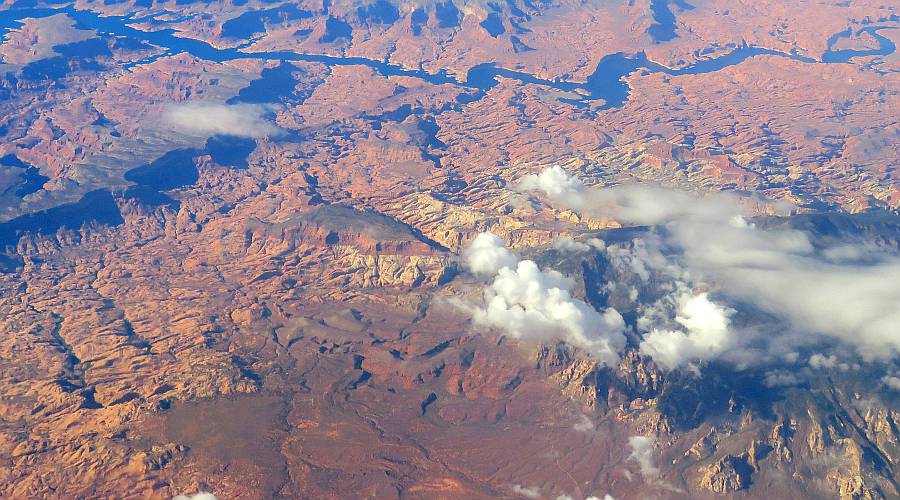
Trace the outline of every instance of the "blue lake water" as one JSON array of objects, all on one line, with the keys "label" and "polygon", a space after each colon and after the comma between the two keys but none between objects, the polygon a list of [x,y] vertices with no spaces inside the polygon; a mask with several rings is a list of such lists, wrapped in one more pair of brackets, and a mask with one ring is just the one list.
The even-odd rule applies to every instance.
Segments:
[{"label": "blue lake water", "polygon": [[[386,76],[405,76],[418,78],[434,84],[451,84],[478,91],[468,97],[468,101],[478,99],[484,92],[497,84],[497,76],[565,91],[581,91],[586,97],[567,101],[575,105],[586,105],[585,100],[604,100],[599,109],[620,107],[627,101],[629,88],[622,78],[640,69],[653,73],[662,73],[674,76],[711,73],[758,56],[783,57],[806,63],[843,63],[854,57],[873,55],[888,55],[896,50],[895,44],[877,32],[886,27],[873,26],[862,29],[872,34],[879,43],[879,47],[871,50],[828,50],[820,62],[811,58],[753,46],[739,46],[727,54],[703,60],[681,68],[673,69],[649,60],[644,53],[632,54],[616,53],[605,56],[599,62],[593,74],[584,82],[547,80],[530,74],[498,67],[491,63],[481,64],[470,69],[465,80],[459,80],[444,70],[433,72],[417,69],[410,69],[391,63],[360,57],[346,57],[278,51],[262,52],[245,52],[235,48],[216,48],[203,41],[175,36],[175,30],[141,31],[130,26],[131,17],[102,17],[93,12],[64,7],[60,8],[22,9],[0,12],[0,34],[20,24],[19,20],[28,17],[43,17],[63,12],[74,18],[79,28],[97,30],[103,33],[138,40],[164,48],[171,54],[185,52],[201,59],[217,62],[249,58],[269,60],[318,62],[330,66],[367,66]],[[383,0],[366,7],[359,15],[368,22],[393,22],[398,19]],[[279,11],[279,15],[294,17],[305,14],[292,12],[284,13]],[[673,2],[683,8],[691,7],[682,0]],[[341,27],[336,29],[335,38],[344,35]],[[48,73],[53,73],[53,68],[48,68]]]},{"label": "blue lake water", "polygon": [[857,50],[858,49],[846,49],[834,50],[833,47],[838,40],[842,38],[849,38],[853,32],[850,29],[836,34],[829,38],[828,42],[827,51],[821,56],[822,62],[829,63],[845,63],[850,61],[853,57],[872,56],[886,56],[892,54],[896,49],[896,45],[889,39],[880,34],[879,31],[888,28],[876,26],[871,26],[858,30],[857,36],[863,33],[867,33],[874,37],[879,44],[878,48]]},{"label": "blue lake water", "polygon": [[348,23],[339,19],[329,16],[326,20],[326,29],[324,34],[319,39],[319,43],[331,43],[341,39],[346,40],[350,40],[352,37],[352,26]]},{"label": "blue lake water", "polygon": [[38,191],[43,188],[44,184],[51,179],[39,173],[39,169],[22,161],[16,156],[12,154],[7,154],[0,158],[0,165],[15,167],[23,169],[21,180],[19,184],[13,187],[15,196],[22,197]]},{"label": "blue lake water", "polygon": [[357,14],[360,21],[365,24],[392,24],[400,18],[399,10],[391,3],[386,0],[376,0],[376,2],[357,8]]},{"label": "blue lake water", "polygon": [[692,10],[694,7],[683,0],[651,0],[651,8],[655,22],[647,29],[647,33],[657,42],[663,42],[672,40],[677,37],[676,30],[676,19],[674,14],[671,9],[670,4],[673,4],[683,10]]},{"label": "blue lake water", "polygon": [[300,71],[297,67],[290,63],[282,61],[277,67],[264,69],[261,73],[260,78],[252,81],[247,87],[242,88],[236,96],[228,100],[227,104],[244,103],[279,103],[280,98],[294,93],[297,82],[294,76],[294,71]]},{"label": "blue lake water", "polygon": [[[21,25],[20,19],[65,13],[74,19],[78,28],[96,30],[106,37],[59,47],[61,55],[27,66],[22,77],[36,79],[57,79],[72,71],[102,69],[100,60],[109,55],[110,43],[137,47],[141,44],[151,44],[164,49],[167,54],[187,53],[204,60],[218,62],[240,59],[281,60],[279,67],[265,70],[259,79],[241,91],[231,102],[277,102],[279,96],[294,93],[296,81],[292,75],[297,69],[290,61],[318,62],[328,66],[366,66],[383,75],[414,77],[437,85],[450,84],[467,90],[457,99],[461,104],[477,100],[497,84],[499,77],[585,95],[563,100],[573,105],[598,109],[619,108],[627,102],[630,89],[623,78],[639,70],[676,76],[711,73],[758,56],[782,57],[808,64],[845,63],[855,57],[888,55],[896,50],[895,44],[877,32],[887,27],[872,26],[862,29],[878,41],[879,47],[865,50],[831,49],[837,40],[851,33],[840,33],[829,38],[829,48],[820,61],[805,57],[752,46],[735,47],[730,53],[700,61],[681,68],[673,69],[649,60],[644,53],[631,54],[617,53],[604,56],[585,82],[550,80],[486,63],[471,68],[463,81],[443,70],[431,72],[361,57],[344,57],[283,51],[244,52],[236,48],[216,48],[203,41],[175,36],[175,30],[166,28],[155,31],[143,31],[129,26],[137,20],[131,17],[104,17],[68,6],[59,8],[17,8],[0,12],[0,36]],[[211,154],[217,163],[235,168],[246,168],[246,158],[257,144],[251,140],[218,137],[211,139],[203,150],[175,150],[148,164],[129,171],[124,178],[134,183],[124,194],[149,205],[176,204],[162,192],[196,182],[198,173],[191,157],[204,153]],[[22,232],[52,233],[62,227],[77,228],[89,221],[118,225],[122,220],[110,191],[90,192],[77,202],[17,218],[0,225],[0,248],[15,244]],[[277,8],[255,13],[231,26],[235,35],[258,32],[267,23],[306,16],[306,11]],[[387,2],[381,0],[358,11],[359,18],[366,23],[394,23],[400,14]],[[674,33],[674,18],[669,19],[662,9],[671,14],[668,3],[674,3],[683,9],[691,7],[682,0],[655,2],[660,26],[655,36],[662,39]],[[328,18],[333,24],[326,32],[326,42],[351,37],[350,25],[336,18]],[[438,150],[445,146],[436,139],[437,124],[424,120],[419,126],[428,138],[429,147]],[[444,3],[438,16],[439,25],[451,25],[459,14]],[[494,37],[504,33],[502,19],[488,17],[486,28]],[[395,116],[388,114],[383,119],[403,119],[414,111],[404,108]],[[424,27],[423,12],[410,21]],[[27,181],[29,191],[36,182],[44,182],[39,176]]]},{"label": "blue lake water", "polygon": [[206,151],[210,155],[212,160],[220,165],[228,167],[244,169],[248,167],[248,156],[257,148],[257,143],[254,139],[227,135],[216,135],[209,138],[206,143]]},{"label": "blue lake water", "polygon": [[435,4],[435,15],[438,20],[438,27],[443,28],[452,28],[460,26],[462,14],[452,1],[449,0],[442,3]]},{"label": "blue lake water", "polygon": [[276,8],[264,10],[253,10],[245,12],[239,16],[223,23],[221,34],[225,37],[239,39],[247,39],[258,33],[266,32],[266,24],[275,24],[312,17],[313,13],[302,9],[292,4],[284,4]]},{"label": "blue lake water", "polygon": [[496,38],[506,31],[500,15],[495,12],[491,12],[479,25],[486,30],[492,37]]},{"label": "blue lake water", "polygon": [[422,34],[422,29],[427,23],[428,19],[428,15],[423,8],[417,8],[411,13],[410,18],[410,25],[414,36],[418,36]]},{"label": "blue lake water", "polygon": [[[109,191],[100,189],[86,194],[77,202],[63,205],[46,210],[22,216],[0,225],[0,250],[6,247],[15,245],[23,233],[51,234],[62,228],[77,229],[90,222],[104,225],[115,226],[124,222],[114,198]],[[0,255],[0,271],[8,270],[21,263],[17,258],[6,255]]]},{"label": "blue lake water", "polygon": [[[124,174],[125,180],[134,183],[123,192],[126,199],[134,199],[149,207],[167,205],[177,209],[179,203],[163,192],[195,184],[200,176],[193,159],[204,154],[210,155],[213,161],[223,166],[233,168],[248,168],[247,158],[255,150],[257,143],[254,139],[217,135],[209,138],[204,148],[176,149],[147,164],[132,169]],[[0,224],[0,272],[8,271],[22,262],[3,253],[5,248],[13,246],[24,233],[41,234],[51,234],[62,228],[77,229],[90,222],[108,225],[118,225],[124,221],[110,190],[99,189],[86,194],[78,201],[31,214],[24,215]],[[41,186],[49,179],[40,175],[36,169],[25,164],[14,157],[8,155],[0,158],[3,164],[26,168],[26,185],[32,193],[37,183]]]}]

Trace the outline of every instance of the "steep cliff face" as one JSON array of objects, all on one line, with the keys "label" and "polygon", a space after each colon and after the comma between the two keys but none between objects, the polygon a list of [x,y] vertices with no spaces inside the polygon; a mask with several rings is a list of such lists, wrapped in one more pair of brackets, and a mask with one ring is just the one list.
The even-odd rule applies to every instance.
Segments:
[{"label": "steep cliff face", "polygon": [[[686,419],[681,411],[673,411],[670,400],[683,400],[691,389],[673,375],[659,372],[649,360],[633,352],[628,353],[616,369],[600,367],[577,354],[557,355],[558,350],[543,346],[537,356],[542,366],[554,368],[551,378],[559,384],[561,393],[599,415],[611,415],[618,421],[630,423],[638,433],[654,435],[663,445],[660,454],[674,457],[670,464],[660,464],[664,476],[673,478],[686,487],[689,494],[702,495],[704,491],[723,495],[740,491],[759,492],[757,484],[770,482],[779,475],[787,475],[810,499],[832,494],[843,499],[890,498],[898,495],[895,467],[898,433],[897,412],[887,403],[844,392],[847,388],[830,381],[815,385],[811,393],[795,390],[785,394],[759,395],[760,399],[770,398],[770,404],[756,407],[732,399],[720,408],[693,408],[694,418]],[[717,385],[715,391],[731,392],[728,385]],[[705,399],[702,404],[714,403],[715,399]]]}]

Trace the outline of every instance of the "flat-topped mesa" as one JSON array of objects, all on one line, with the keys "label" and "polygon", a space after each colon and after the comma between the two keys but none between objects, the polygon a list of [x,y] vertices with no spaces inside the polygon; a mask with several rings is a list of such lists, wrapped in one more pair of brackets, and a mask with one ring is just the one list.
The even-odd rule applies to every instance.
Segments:
[{"label": "flat-topped mesa", "polygon": [[306,242],[329,246],[338,245],[351,246],[365,254],[410,255],[418,255],[439,253],[438,250],[421,241],[398,241],[394,240],[382,241],[364,232],[336,231],[323,227],[310,224],[302,224],[300,228],[301,237]]},{"label": "flat-topped mesa", "polygon": [[759,181],[759,176],[755,173],[744,168],[727,155],[712,153],[708,150],[688,148],[667,142],[660,141],[651,144],[645,150],[646,155],[645,162],[657,169],[676,168],[691,166],[689,172],[699,172],[703,175],[716,180],[724,184],[731,184],[745,188],[755,187]]},{"label": "flat-topped mesa", "polygon": [[415,230],[391,218],[372,211],[360,211],[349,207],[337,205],[323,205],[310,212],[302,215],[298,222],[299,236],[306,242],[329,246],[336,245],[352,246],[362,253],[369,254],[400,255],[437,255],[446,251],[437,244],[415,234]]}]

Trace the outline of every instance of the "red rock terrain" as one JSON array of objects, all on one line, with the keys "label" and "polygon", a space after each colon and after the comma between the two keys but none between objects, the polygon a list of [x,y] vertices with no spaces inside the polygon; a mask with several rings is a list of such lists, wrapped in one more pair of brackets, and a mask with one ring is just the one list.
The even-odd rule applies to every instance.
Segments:
[{"label": "red rock terrain", "polygon": [[[0,157],[13,156],[47,179],[23,192],[25,167],[0,165],[0,496],[6,498],[165,498],[207,490],[220,498],[605,498],[898,498],[900,439],[897,393],[874,383],[883,375],[874,364],[780,388],[764,384],[762,374],[712,366],[702,375],[664,370],[640,352],[632,335],[618,365],[605,367],[587,352],[562,342],[525,340],[476,326],[459,302],[481,300],[483,285],[463,268],[459,254],[481,231],[490,230],[521,254],[565,271],[586,300],[610,279],[609,263],[588,252],[559,257],[559,236],[586,240],[629,222],[530,199],[516,188],[523,176],[557,163],[592,187],[642,181],[695,192],[724,191],[747,194],[752,216],[778,214],[787,200],[798,214],[826,210],[841,214],[900,210],[897,53],[857,55],[844,62],[823,62],[828,51],[870,51],[883,46],[871,32],[898,43],[900,23],[890,2],[690,2],[691,9],[668,3],[675,20],[672,40],[656,40],[648,30],[658,23],[652,2],[454,2],[396,4],[396,18],[358,2],[250,2],[75,2],[74,11],[25,15],[19,26],[0,25]],[[605,56],[645,54],[645,64],[624,76],[625,97],[592,98],[586,84]],[[698,74],[676,72],[750,46],[774,51]],[[227,21],[285,5],[296,6],[237,26],[251,35],[229,36]],[[487,63],[510,71],[480,86],[471,71]],[[633,436],[652,436],[649,467],[632,453]],[[132,17],[125,27],[99,29],[98,15]],[[205,46],[166,47],[159,29]],[[895,249],[899,239],[890,225],[875,240]],[[172,119],[172,109],[200,109],[186,122]],[[0,15],[10,14],[27,6],[6,2]]]}]

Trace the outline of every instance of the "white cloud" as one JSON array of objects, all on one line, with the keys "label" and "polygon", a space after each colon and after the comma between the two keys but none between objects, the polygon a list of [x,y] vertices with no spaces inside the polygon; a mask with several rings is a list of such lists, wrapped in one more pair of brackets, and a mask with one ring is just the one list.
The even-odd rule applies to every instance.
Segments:
[{"label": "white cloud", "polygon": [[514,484],[512,487],[512,491],[515,493],[530,499],[536,499],[541,497],[540,490],[537,486],[528,487],[524,487],[518,484]]},{"label": "white cloud", "polygon": [[660,278],[678,281],[684,281],[688,279],[686,273],[678,264],[673,262],[663,254],[662,249],[663,243],[660,238],[652,233],[648,233],[644,237],[633,239],[628,247],[618,244],[611,244],[606,247],[606,254],[613,268],[636,275],[643,282],[649,282],[655,273]]},{"label": "white cloud", "polygon": [[569,237],[558,237],[553,243],[553,248],[565,252],[571,252],[575,253],[580,252],[585,252],[591,250],[591,246],[585,243],[573,239]]},{"label": "white cloud", "polygon": [[709,300],[708,293],[693,294],[681,293],[677,299],[677,314],[674,320],[682,326],[683,330],[654,329],[645,335],[640,347],[642,353],[650,355],[654,360],[665,368],[672,369],[683,366],[692,361],[700,361],[714,359],[727,350],[733,343],[729,329],[730,317],[735,310],[714,303]]},{"label": "white cloud", "polygon": [[216,496],[210,493],[204,492],[200,492],[193,495],[179,495],[175,496],[172,500],[217,500]]},{"label": "white cloud", "polygon": [[659,478],[660,474],[660,470],[655,466],[653,458],[655,439],[651,437],[641,436],[632,436],[629,440],[629,445],[632,451],[629,458],[637,462],[639,466],[642,477],[649,482],[656,482]]},{"label": "white cloud", "polygon": [[870,267],[838,266],[818,264],[809,258],[795,258],[787,257],[784,263],[754,272],[748,267],[732,267],[719,270],[719,282],[737,297],[753,301],[758,305],[789,320],[796,331],[822,335],[839,341],[852,348],[866,360],[887,360],[895,358],[900,352],[900,307],[900,262],[893,261]]},{"label": "white cloud", "polygon": [[587,432],[594,431],[595,427],[592,421],[587,416],[582,414],[580,417],[579,422],[573,425],[573,429],[580,432]]},{"label": "white cloud", "polygon": [[462,253],[462,258],[467,269],[474,274],[480,276],[493,276],[503,267],[514,268],[520,259],[505,247],[505,242],[499,237],[489,232],[481,232]]},{"label": "white cloud", "polygon": [[516,337],[543,340],[558,336],[573,345],[587,349],[602,363],[615,364],[618,360],[618,352],[625,347],[624,320],[614,308],[606,309],[602,314],[583,301],[572,297],[571,292],[574,282],[553,269],[540,270],[534,261],[524,260],[519,262],[515,269],[504,267],[499,270],[493,281],[484,291],[485,307],[474,310],[473,318],[477,324],[503,330]]},{"label": "white cloud", "polygon": [[572,253],[587,252],[593,250],[603,251],[605,248],[605,242],[597,238],[591,238],[584,241],[577,241],[572,238],[562,236],[553,241],[553,248],[565,252],[574,252]]},{"label": "white cloud", "polygon": [[837,357],[833,355],[829,356],[822,355],[817,353],[812,355],[809,360],[809,365],[814,368],[821,369],[829,369],[834,368],[838,366],[838,362]]},{"label": "white cloud", "polygon": [[598,497],[594,496],[587,497],[586,500],[615,500],[615,498],[608,494],[606,494],[602,499]]},{"label": "white cloud", "polygon": [[598,238],[590,238],[585,242],[587,243],[596,249],[600,251],[602,251],[606,249],[606,245],[604,241]]},{"label": "white cloud", "polygon": [[772,370],[767,372],[763,383],[768,387],[789,386],[798,384],[800,380],[796,373],[790,372],[783,370]]},{"label": "white cloud", "polygon": [[208,102],[186,102],[167,106],[162,112],[162,122],[174,130],[182,133],[199,136],[210,136],[219,134],[253,138],[260,138],[280,135],[284,131],[267,119],[266,115],[274,109],[269,106],[250,104],[238,104],[230,105]]},{"label": "white cloud", "polygon": [[570,344],[585,349],[594,355],[600,363],[613,364],[619,360],[618,353],[625,347],[624,320],[613,307],[599,312],[583,301],[572,296],[574,281],[552,269],[541,269],[532,260],[521,260],[503,246],[503,240],[490,233],[482,233],[461,253],[466,266],[473,273],[484,276],[493,274],[493,280],[483,291],[484,306],[469,306],[456,302],[471,314],[476,325],[501,330],[515,337],[536,340],[548,340],[560,337]]},{"label": "white cloud", "polygon": [[565,197],[569,197],[580,198],[580,194],[584,191],[584,186],[577,179],[570,177],[559,165],[546,168],[540,174],[528,174],[523,177],[519,185],[519,189],[523,191],[539,190],[543,192],[548,196],[554,199]]},{"label": "white cloud", "polygon": [[[693,283],[711,284],[736,307],[749,307],[766,312],[783,321],[783,327],[765,332],[742,331],[735,348],[726,354],[730,359],[744,356],[744,362],[780,359],[790,351],[838,342],[868,361],[895,360],[900,351],[900,255],[883,247],[876,253],[864,244],[855,249],[844,244],[829,248],[815,248],[806,232],[788,229],[763,229],[744,220],[738,197],[722,194],[697,197],[687,193],[645,185],[634,185],[588,190],[558,167],[551,167],[542,174],[527,177],[523,188],[540,189],[558,205],[600,216],[613,217],[626,224],[658,225],[656,232],[668,255],[665,268],[683,271]],[[689,345],[689,331],[683,337],[670,335],[651,339],[659,345],[664,339],[677,346]],[[640,258],[645,270],[636,269],[644,277],[650,277],[650,269],[661,271],[660,263]]]},{"label": "white cloud", "polygon": [[894,376],[886,376],[882,378],[882,383],[889,388],[896,391],[900,391],[900,377]]}]

